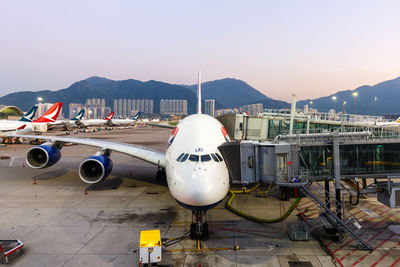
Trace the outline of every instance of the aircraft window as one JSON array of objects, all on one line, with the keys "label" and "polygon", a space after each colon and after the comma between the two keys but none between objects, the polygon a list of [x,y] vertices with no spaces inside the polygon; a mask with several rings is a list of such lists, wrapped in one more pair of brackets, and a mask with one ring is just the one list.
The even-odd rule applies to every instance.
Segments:
[{"label": "aircraft window", "polygon": [[185,154],[180,161],[181,162],[182,162],[186,161],[189,155],[190,154]]},{"label": "aircraft window", "polygon": [[199,161],[199,157],[200,156],[196,155],[191,154],[189,157],[190,162],[191,161],[198,162]]},{"label": "aircraft window", "polygon": [[217,157],[222,163],[223,159],[217,152],[216,154]]},{"label": "aircraft window", "polygon": [[184,155],[186,153],[184,153],[180,154],[180,155],[177,159],[178,163]]},{"label": "aircraft window", "polygon": [[206,162],[211,160],[211,159],[210,155],[206,154],[207,155],[201,155],[201,162]]},{"label": "aircraft window", "polygon": [[214,161],[219,162],[219,161],[215,154],[211,154],[211,158],[212,157]]}]

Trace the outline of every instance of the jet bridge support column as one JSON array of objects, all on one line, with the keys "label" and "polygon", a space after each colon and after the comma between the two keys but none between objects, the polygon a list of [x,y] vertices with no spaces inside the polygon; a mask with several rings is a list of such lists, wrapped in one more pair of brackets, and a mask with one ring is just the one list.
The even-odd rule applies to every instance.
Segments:
[{"label": "jet bridge support column", "polygon": [[330,183],[329,185],[330,181],[329,180],[325,180],[325,201],[326,205],[329,209],[331,208],[330,201]]},{"label": "jet bridge support column", "polygon": [[336,130],[333,135],[333,153],[334,167],[335,185],[336,205],[336,213],[337,217],[341,219],[341,196],[340,192],[341,188],[340,181],[340,164],[339,143],[339,134]]}]

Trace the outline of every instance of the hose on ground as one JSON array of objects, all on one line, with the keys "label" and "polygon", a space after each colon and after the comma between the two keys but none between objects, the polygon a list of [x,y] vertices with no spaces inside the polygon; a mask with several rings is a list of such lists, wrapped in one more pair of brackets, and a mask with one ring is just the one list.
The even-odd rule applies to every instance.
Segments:
[{"label": "hose on ground", "polygon": [[237,191],[229,190],[229,192],[231,196],[228,200],[225,205],[226,208],[237,215],[250,220],[253,221],[261,223],[276,223],[285,220],[293,211],[297,206],[301,199],[302,198],[296,198],[292,204],[286,212],[281,216],[277,218],[269,219],[261,218],[251,215],[248,214],[238,209],[233,207],[231,204],[236,195],[237,194],[248,193],[253,191],[258,188],[259,185],[256,185],[256,186],[250,189],[241,191]]}]

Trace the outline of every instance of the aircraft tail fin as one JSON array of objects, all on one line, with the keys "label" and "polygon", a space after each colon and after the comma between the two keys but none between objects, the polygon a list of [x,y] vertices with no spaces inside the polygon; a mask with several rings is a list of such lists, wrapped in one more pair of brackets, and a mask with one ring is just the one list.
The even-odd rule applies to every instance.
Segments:
[{"label": "aircraft tail fin", "polygon": [[140,118],[141,113],[139,110],[132,118],[134,120],[138,120],[139,116]]},{"label": "aircraft tail fin", "polygon": [[198,77],[197,94],[198,101],[197,106],[197,114],[201,114],[202,112],[202,105],[201,88],[201,72],[198,73]]},{"label": "aircraft tail fin", "polygon": [[114,116],[114,112],[112,112],[103,120],[107,120],[107,121],[112,119]]},{"label": "aircraft tail fin", "polygon": [[71,120],[75,121],[80,120],[82,120],[84,115],[84,111],[85,112],[83,108],[82,110],[75,115]]},{"label": "aircraft tail fin", "polygon": [[36,112],[38,108],[37,106],[33,106],[29,111],[25,113],[25,115],[21,117],[19,121],[31,122],[36,113]]},{"label": "aircraft tail fin", "polygon": [[51,122],[55,122],[62,108],[63,104],[62,102],[57,102],[39,118],[32,122],[43,122],[47,123]]},{"label": "aircraft tail fin", "polygon": [[400,123],[400,117],[394,122],[396,122]]}]

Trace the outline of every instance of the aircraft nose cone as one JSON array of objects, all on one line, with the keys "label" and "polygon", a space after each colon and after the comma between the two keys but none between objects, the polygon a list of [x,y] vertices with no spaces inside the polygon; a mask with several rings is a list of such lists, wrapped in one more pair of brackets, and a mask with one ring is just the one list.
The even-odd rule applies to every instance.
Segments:
[{"label": "aircraft nose cone", "polygon": [[193,171],[190,176],[185,179],[182,179],[182,185],[180,188],[181,195],[177,200],[186,204],[194,206],[206,206],[214,204],[218,202],[226,195],[226,191],[221,181],[221,177],[216,176],[219,175],[211,171],[199,168]]}]

